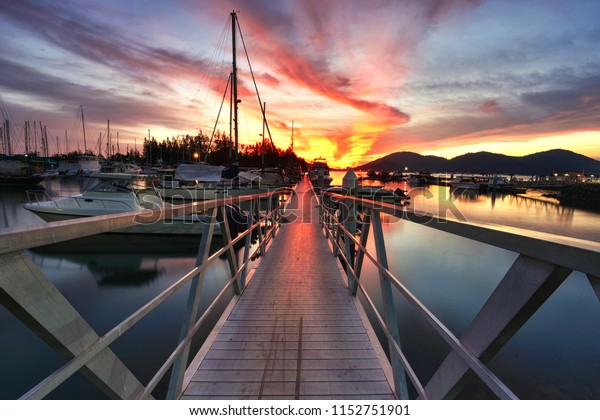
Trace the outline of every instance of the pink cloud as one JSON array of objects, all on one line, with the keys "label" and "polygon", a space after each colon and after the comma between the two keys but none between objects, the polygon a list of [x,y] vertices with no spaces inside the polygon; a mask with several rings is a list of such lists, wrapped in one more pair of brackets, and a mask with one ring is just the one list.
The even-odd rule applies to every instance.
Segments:
[{"label": "pink cloud", "polygon": [[501,108],[498,104],[496,100],[489,100],[485,102],[479,107],[479,110],[483,112],[488,114],[500,112],[502,110]]}]

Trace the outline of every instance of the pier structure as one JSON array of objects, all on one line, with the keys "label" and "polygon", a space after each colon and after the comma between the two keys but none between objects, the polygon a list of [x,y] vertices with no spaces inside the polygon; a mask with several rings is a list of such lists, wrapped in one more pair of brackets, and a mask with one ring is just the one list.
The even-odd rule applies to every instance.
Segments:
[{"label": "pier structure", "polygon": [[286,219],[279,234],[253,274],[247,288],[223,316],[218,328],[201,350],[191,367],[182,398],[241,399],[393,399],[394,393],[387,378],[393,380],[388,362],[361,306],[348,292],[341,267],[332,254],[319,224],[319,204],[307,179],[303,179],[283,214]]},{"label": "pier structure", "polygon": [[[200,210],[212,216],[201,237],[196,267],[101,337],[91,328],[28,255],[28,249],[116,230],[166,217],[165,210],[152,210],[0,230],[0,303],[65,359],[65,364],[21,396],[25,399],[42,399],[79,371],[110,398],[150,399],[160,381],[169,381],[167,398],[361,399],[414,398],[432,399],[453,398],[475,376],[500,399],[518,398],[486,364],[544,303],[573,271],[584,273],[600,301],[600,243],[511,228],[451,220],[438,216],[412,213],[403,207],[320,191],[316,196],[304,178],[286,202],[272,199],[274,192],[236,198],[248,211],[247,229],[234,237],[229,229],[225,207],[233,199],[215,200],[174,206],[168,214],[186,214]],[[466,330],[458,337],[389,270],[383,224],[384,217],[393,217],[513,252],[516,259]],[[185,285],[190,287],[178,344],[148,382],[142,383],[111,349],[111,344]],[[430,378],[420,379],[403,351],[395,299],[401,295],[423,320],[447,343],[449,353]],[[207,269],[218,256],[227,257],[230,277],[208,308],[201,313],[198,305]],[[191,342],[222,302],[233,297],[198,354],[191,354]],[[378,297],[369,293],[361,276],[366,260],[376,267],[379,279]],[[219,222],[224,245],[216,251],[211,247],[216,223]],[[365,312],[383,335],[377,340]],[[237,260],[233,248],[243,244],[243,258]],[[259,265],[250,272],[248,263],[259,256]],[[374,252],[366,248],[370,236],[374,240]],[[277,203],[262,210],[259,202]]]}]

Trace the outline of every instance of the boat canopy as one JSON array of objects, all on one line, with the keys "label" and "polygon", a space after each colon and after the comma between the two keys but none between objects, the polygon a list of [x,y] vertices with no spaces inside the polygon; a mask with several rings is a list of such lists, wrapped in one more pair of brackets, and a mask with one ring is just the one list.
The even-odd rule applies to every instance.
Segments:
[{"label": "boat canopy", "polygon": [[176,168],[175,175],[175,179],[185,181],[214,182],[220,182],[222,175],[222,171],[226,168],[222,166],[216,166],[205,164],[181,164]]}]

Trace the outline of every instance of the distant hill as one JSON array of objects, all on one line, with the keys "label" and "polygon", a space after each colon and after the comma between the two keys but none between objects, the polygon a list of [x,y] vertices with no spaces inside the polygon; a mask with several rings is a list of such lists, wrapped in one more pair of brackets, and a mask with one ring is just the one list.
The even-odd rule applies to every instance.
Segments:
[{"label": "distant hill", "polygon": [[407,167],[409,172],[421,171],[444,172],[485,173],[496,173],[534,175],[545,175],[554,172],[571,172],[600,173],[600,161],[563,149],[549,150],[521,157],[514,157],[500,154],[485,152],[470,153],[450,159],[433,156],[425,156],[411,152],[396,152],[366,164],[358,166],[355,170],[365,170],[386,171],[397,170],[404,171]]}]

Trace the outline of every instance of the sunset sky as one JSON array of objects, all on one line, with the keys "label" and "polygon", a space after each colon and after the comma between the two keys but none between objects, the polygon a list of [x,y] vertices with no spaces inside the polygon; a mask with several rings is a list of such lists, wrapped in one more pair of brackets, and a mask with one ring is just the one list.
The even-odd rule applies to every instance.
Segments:
[{"label": "sunset sky", "polygon": [[[449,157],[469,152],[490,151],[517,156],[562,147],[600,160],[600,1],[596,0],[224,0],[77,0],[49,1],[19,0],[0,4],[0,117],[12,121],[13,149],[23,154],[24,120],[46,124],[52,153],[59,149],[83,147],[78,112],[83,105],[89,149],[105,148],[108,119],[114,145],[118,131],[121,151],[141,144],[149,132],[158,139],[212,131],[231,65],[229,14],[236,10],[275,144],[284,149],[289,146],[294,122],[294,151],[308,160],[322,155],[335,167],[355,166],[399,150]],[[258,143],[262,129],[258,103],[245,57],[240,52],[240,142]],[[224,106],[218,128],[228,132],[228,105]]]}]

